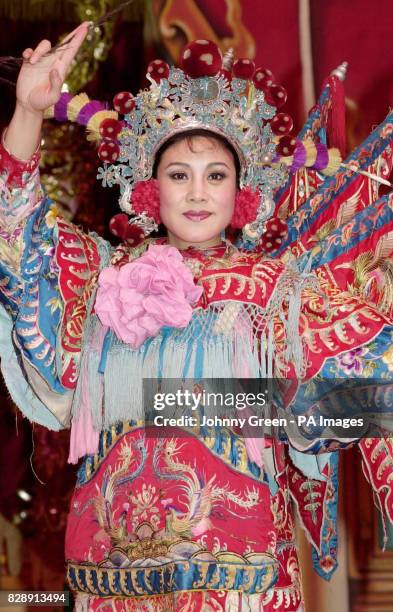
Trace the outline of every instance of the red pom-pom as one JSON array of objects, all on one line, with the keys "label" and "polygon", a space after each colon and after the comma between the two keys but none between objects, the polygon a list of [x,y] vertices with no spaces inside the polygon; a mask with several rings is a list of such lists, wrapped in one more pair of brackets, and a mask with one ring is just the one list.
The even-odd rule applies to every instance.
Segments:
[{"label": "red pom-pom", "polygon": [[288,227],[286,223],[277,217],[271,217],[267,222],[265,227],[265,231],[261,238],[261,246],[265,252],[270,252],[274,251],[280,247],[288,233]]},{"label": "red pom-pom", "polygon": [[221,68],[218,73],[218,75],[220,75],[227,79],[228,82],[231,82],[233,77],[232,72],[229,70],[222,68]]},{"label": "red pom-pom", "polygon": [[285,136],[290,133],[293,127],[293,121],[291,117],[288,113],[279,113],[271,120],[270,125],[273,133],[278,136]]},{"label": "red pom-pom", "polygon": [[112,234],[120,238],[124,237],[126,229],[128,225],[128,217],[125,213],[121,213],[116,215],[112,217],[109,223],[109,228]]},{"label": "red pom-pom", "polygon": [[101,123],[99,129],[99,133],[101,138],[105,138],[113,140],[116,140],[121,131],[123,127],[121,122],[113,118],[105,118]]},{"label": "red pom-pom", "polygon": [[145,236],[143,230],[135,224],[129,223],[129,219],[127,215],[123,213],[120,213],[111,218],[109,225],[110,230],[112,234],[131,245],[135,246],[144,240]]},{"label": "red pom-pom", "polygon": [[158,179],[149,179],[151,180],[137,182],[133,190],[131,198],[131,203],[133,211],[137,214],[144,212],[149,216],[152,217],[157,224],[161,222],[159,211],[160,207],[159,188]]},{"label": "red pom-pom", "polygon": [[160,59],[156,59],[149,63],[147,71],[151,78],[158,83],[163,79],[168,78],[170,69],[168,64],[164,61]]},{"label": "red pom-pom", "polygon": [[260,202],[260,194],[258,191],[254,191],[249,187],[245,187],[238,191],[235,201],[234,213],[231,222],[231,226],[236,229],[242,228],[247,224],[255,220]]},{"label": "red pom-pom", "polygon": [[285,103],[287,99],[287,93],[284,87],[277,85],[272,85],[264,88],[265,99],[267,103],[277,108],[281,108]]},{"label": "red pom-pom", "polygon": [[253,77],[253,81],[255,86],[258,90],[262,90],[273,85],[274,81],[274,76],[272,72],[268,69],[261,67],[257,67],[254,73]]},{"label": "red pom-pom", "polygon": [[120,154],[120,146],[116,141],[112,140],[104,140],[100,145],[98,149],[98,155],[101,160],[105,162],[115,162],[118,158]]},{"label": "red pom-pom", "polygon": [[145,239],[145,235],[143,231],[140,227],[136,225],[131,223],[132,224],[128,224],[125,235],[123,239],[126,242],[130,245],[135,246],[141,243]]},{"label": "red pom-pom", "polygon": [[233,65],[233,75],[237,78],[246,80],[251,79],[254,73],[255,69],[255,65],[253,61],[249,59],[245,58],[241,58],[236,60]]},{"label": "red pom-pom", "polygon": [[295,150],[297,143],[297,139],[293,136],[288,136],[288,135],[281,138],[276,148],[277,154],[281,156],[292,156]]},{"label": "red pom-pom", "polygon": [[207,40],[197,40],[190,43],[184,48],[181,59],[182,68],[187,75],[192,78],[198,78],[206,76],[216,76],[222,65],[222,56],[218,47],[214,42]]},{"label": "red pom-pom", "polygon": [[124,115],[130,113],[134,109],[136,104],[134,96],[129,92],[120,92],[114,97],[113,102],[114,109],[118,112]]}]

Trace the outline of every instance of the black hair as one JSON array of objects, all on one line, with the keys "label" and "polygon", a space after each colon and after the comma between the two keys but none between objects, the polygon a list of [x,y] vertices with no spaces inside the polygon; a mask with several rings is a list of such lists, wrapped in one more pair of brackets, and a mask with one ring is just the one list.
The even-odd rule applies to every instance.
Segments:
[{"label": "black hair", "polygon": [[236,151],[232,145],[227,141],[225,137],[205,129],[199,128],[185,131],[174,135],[166,141],[163,144],[159,149],[156,154],[153,167],[153,177],[156,177],[159,164],[164,153],[173,145],[184,140],[186,140],[191,151],[194,152],[192,145],[192,140],[196,137],[203,137],[212,140],[214,140],[228,150],[232,155],[236,172],[236,179],[237,185],[239,188],[240,178],[240,162]]}]

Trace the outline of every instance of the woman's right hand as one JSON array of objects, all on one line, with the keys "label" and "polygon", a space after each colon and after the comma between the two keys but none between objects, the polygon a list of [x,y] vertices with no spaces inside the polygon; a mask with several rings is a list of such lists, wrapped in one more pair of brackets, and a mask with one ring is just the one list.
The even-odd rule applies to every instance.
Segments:
[{"label": "woman's right hand", "polygon": [[48,40],[42,40],[34,50],[29,48],[23,52],[23,63],[18,77],[16,89],[17,106],[33,114],[42,115],[44,111],[59,100],[61,93],[61,89],[67,75],[71,63],[84,40],[91,22],[84,22],[66,37],[63,42],[64,46],[50,54],[51,44]]}]

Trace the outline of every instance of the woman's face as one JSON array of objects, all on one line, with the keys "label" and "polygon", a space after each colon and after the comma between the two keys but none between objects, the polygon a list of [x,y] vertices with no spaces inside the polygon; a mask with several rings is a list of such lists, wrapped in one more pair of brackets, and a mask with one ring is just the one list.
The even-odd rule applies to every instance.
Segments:
[{"label": "woman's face", "polygon": [[160,213],[161,219],[167,230],[170,244],[182,249],[190,246],[207,247],[219,244],[221,231],[228,226],[233,215],[236,192],[236,170],[232,153],[217,141],[203,136],[194,136],[190,143],[185,139],[175,143],[163,153],[157,171],[160,194]]}]

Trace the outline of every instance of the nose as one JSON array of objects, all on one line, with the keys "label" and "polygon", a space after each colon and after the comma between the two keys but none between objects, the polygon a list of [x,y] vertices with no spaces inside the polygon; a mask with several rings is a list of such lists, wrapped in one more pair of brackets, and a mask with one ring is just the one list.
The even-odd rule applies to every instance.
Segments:
[{"label": "nose", "polygon": [[205,186],[204,177],[193,177],[190,181],[189,185],[189,189],[187,195],[187,201],[191,203],[199,203],[207,201],[207,196]]}]

